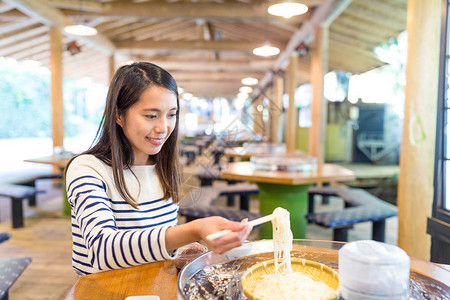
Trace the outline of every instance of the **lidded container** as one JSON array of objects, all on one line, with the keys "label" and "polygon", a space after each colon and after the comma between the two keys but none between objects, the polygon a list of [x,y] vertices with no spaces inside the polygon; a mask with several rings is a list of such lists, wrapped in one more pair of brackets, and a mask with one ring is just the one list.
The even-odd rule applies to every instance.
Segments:
[{"label": "lidded container", "polygon": [[410,259],[404,250],[396,246],[370,240],[364,240],[349,243],[343,246],[339,251],[339,273],[341,288],[341,296],[347,300],[364,300],[368,299],[373,300],[378,299],[401,300],[408,299],[409,295],[409,281]]}]

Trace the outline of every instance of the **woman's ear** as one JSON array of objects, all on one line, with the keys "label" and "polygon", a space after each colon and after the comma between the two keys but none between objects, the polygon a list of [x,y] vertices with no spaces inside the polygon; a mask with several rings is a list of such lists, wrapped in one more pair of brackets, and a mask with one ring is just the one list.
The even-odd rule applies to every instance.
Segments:
[{"label": "woman's ear", "polygon": [[116,124],[117,124],[122,127],[123,127],[123,118],[122,116],[116,108]]}]

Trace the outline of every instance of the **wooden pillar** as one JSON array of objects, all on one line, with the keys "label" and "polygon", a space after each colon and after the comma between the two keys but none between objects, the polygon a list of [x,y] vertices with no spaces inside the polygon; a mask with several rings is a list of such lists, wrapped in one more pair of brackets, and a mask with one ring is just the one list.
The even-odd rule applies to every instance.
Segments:
[{"label": "wooden pillar", "polygon": [[311,63],[311,80],[313,97],[311,106],[312,110],[312,125],[309,131],[309,155],[316,157],[319,165],[324,162],[325,142],[325,137],[327,118],[326,100],[324,96],[324,76],[328,71],[328,59],[329,27],[316,27],[315,32],[314,45]]},{"label": "wooden pillar", "polygon": [[271,136],[270,141],[273,143],[279,143],[281,142],[280,138],[278,134],[279,126],[279,119],[282,112],[282,97],[284,90],[284,81],[282,77],[278,76],[274,76],[273,91],[273,97],[270,103],[270,107],[271,131]]},{"label": "wooden pillar", "polygon": [[398,245],[412,256],[428,260],[430,256],[430,236],[426,233],[427,217],[431,217],[433,197],[433,182],[438,88],[439,72],[439,60],[440,38],[441,0],[409,0],[407,8],[408,53],[406,72],[405,101],[405,108],[400,163],[400,172],[398,190],[398,217],[399,221],[398,238]]},{"label": "wooden pillar", "polygon": [[50,27],[50,54],[51,76],[51,92],[52,114],[52,133],[53,147],[59,146],[63,148],[64,138],[64,116],[63,93],[63,78],[62,55],[62,38],[61,27],[57,26]]},{"label": "wooden pillar", "polygon": [[114,75],[115,71],[115,58],[114,54],[111,54],[109,57],[109,81],[111,81]]},{"label": "wooden pillar", "polygon": [[289,59],[289,63],[287,73],[287,91],[289,98],[289,106],[287,110],[286,127],[285,137],[286,149],[287,151],[291,151],[295,150],[296,140],[296,129],[298,126],[297,108],[295,106],[295,90],[297,86],[298,78],[298,52],[293,52]]},{"label": "wooden pillar", "polygon": [[258,106],[262,105],[263,94],[260,94],[253,103],[252,107],[253,111],[253,113],[254,133],[262,136],[264,133],[264,127],[262,115],[262,111],[258,111]]}]

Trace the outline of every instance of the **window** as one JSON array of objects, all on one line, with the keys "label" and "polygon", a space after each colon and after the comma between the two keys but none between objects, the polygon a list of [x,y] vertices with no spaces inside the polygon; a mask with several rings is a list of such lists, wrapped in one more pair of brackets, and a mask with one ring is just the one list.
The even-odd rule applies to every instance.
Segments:
[{"label": "window", "polygon": [[447,16],[447,12],[450,5],[449,2],[445,1],[445,15],[443,19],[441,42],[441,54],[440,71],[437,128],[436,147],[435,184],[435,193],[433,209],[433,217],[448,223],[450,222],[450,187],[450,172],[450,129],[449,125],[450,113],[450,73],[450,69],[449,24],[449,19]]},{"label": "window", "polygon": [[450,252],[442,249],[449,249],[450,245],[450,187],[450,157],[450,144],[449,123],[450,115],[449,78],[450,67],[449,26],[448,13],[450,6],[449,0],[443,0],[441,35],[441,52],[439,82],[437,127],[435,165],[434,196],[432,217],[428,218],[427,231],[431,236],[431,246],[430,259],[432,262],[450,264]]}]

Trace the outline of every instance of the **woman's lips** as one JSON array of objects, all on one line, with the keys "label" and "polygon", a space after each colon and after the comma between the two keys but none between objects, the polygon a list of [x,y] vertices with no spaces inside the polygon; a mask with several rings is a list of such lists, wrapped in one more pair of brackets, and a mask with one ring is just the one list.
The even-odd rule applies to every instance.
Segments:
[{"label": "woman's lips", "polygon": [[148,138],[147,136],[147,139],[151,144],[156,145],[162,145],[164,141],[164,139],[162,138],[158,139]]}]

